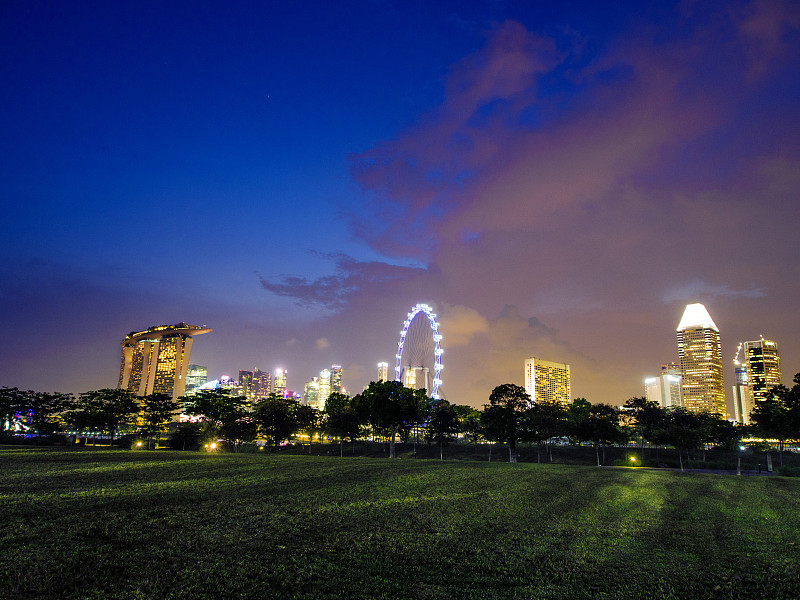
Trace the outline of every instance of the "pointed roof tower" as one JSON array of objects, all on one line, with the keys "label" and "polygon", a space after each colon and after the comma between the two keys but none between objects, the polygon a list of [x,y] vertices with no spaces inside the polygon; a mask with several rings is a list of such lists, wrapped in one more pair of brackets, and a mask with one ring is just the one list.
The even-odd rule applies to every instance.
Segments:
[{"label": "pointed roof tower", "polygon": [[693,329],[697,328],[712,329],[717,332],[720,332],[704,305],[700,303],[696,303],[687,305],[677,329],[677,331],[683,331],[687,329]]}]

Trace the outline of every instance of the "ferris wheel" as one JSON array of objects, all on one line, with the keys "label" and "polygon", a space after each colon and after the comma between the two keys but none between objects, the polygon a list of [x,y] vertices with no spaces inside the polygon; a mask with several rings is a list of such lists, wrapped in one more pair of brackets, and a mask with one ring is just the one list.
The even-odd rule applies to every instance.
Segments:
[{"label": "ferris wheel", "polygon": [[[439,324],[430,306],[421,303],[415,305],[408,314],[404,322],[396,356],[395,379],[410,387],[418,389],[424,388],[429,391],[432,398],[438,400],[440,396],[439,391],[442,381],[441,377],[443,349],[441,347],[442,336],[439,332]],[[419,315],[425,315],[426,319]]]}]

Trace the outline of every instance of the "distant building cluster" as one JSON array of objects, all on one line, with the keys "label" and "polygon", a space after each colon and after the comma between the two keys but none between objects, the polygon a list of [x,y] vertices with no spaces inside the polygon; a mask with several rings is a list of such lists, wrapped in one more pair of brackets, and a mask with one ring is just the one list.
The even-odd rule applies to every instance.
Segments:
[{"label": "distant building cluster", "polygon": [[[661,376],[645,379],[645,397],[665,408],[681,406],[692,412],[705,411],[720,415],[724,418],[728,417],[723,374],[723,364],[719,329],[702,303],[687,304],[677,329],[679,364],[669,363],[662,365]],[[733,420],[741,424],[748,424],[751,411],[757,402],[764,399],[772,388],[782,382],[777,342],[762,338],[758,340],[742,342],[734,360]]]}]

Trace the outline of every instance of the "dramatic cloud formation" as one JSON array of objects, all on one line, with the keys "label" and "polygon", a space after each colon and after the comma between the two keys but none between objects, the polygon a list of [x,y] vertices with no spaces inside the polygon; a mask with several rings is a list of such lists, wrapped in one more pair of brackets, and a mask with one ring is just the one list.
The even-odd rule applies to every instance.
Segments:
[{"label": "dramatic cloud formation", "polygon": [[[428,272],[340,260],[336,277],[270,289],[305,299],[319,292],[330,305],[348,311],[338,299],[343,289],[351,300],[400,295],[416,285],[439,301],[446,352],[445,389],[457,401],[481,402],[492,383],[521,380],[523,359],[532,355],[572,363],[576,391],[595,400],[618,401],[640,392],[641,379],[676,357],[673,331],[685,302],[706,301],[718,321],[739,321],[739,327],[722,332],[727,349],[739,339],[761,334],[747,323],[765,318],[752,313],[791,303],[793,263],[773,264],[769,244],[795,247],[789,225],[797,210],[790,196],[798,191],[796,104],[785,105],[776,128],[774,89],[794,85],[782,79],[798,64],[796,5],[759,3],[736,10],[686,15],[684,32],[665,40],[654,24],[610,45],[605,53],[586,62],[579,48],[532,33],[519,23],[506,20],[487,33],[486,46],[451,66],[442,105],[401,136],[353,157],[353,174],[370,201],[353,219],[353,230],[382,253],[426,262]],[[781,339],[791,324],[781,322],[768,334]],[[793,357],[799,350],[786,338],[784,352]]]},{"label": "dramatic cloud formation", "polygon": [[[333,362],[345,366],[344,385],[354,393],[376,375],[376,361],[393,363],[404,316],[418,302],[429,303],[439,315],[444,350],[443,394],[454,402],[482,405],[495,385],[522,382],[524,359],[533,356],[572,364],[573,395],[616,404],[642,392],[642,379],[678,357],[674,331],[686,303],[703,301],[720,328],[726,365],[739,341],[764,335],[779,341],[787,381],[800,367],[800,322],[796,319],[800,150],[800,4],[778,0],[747,2],[492,3],[364,4],[344,17],[339,7],[320,5],[314,19],[293,4],[245,10],[247,18],[231,21],[230,11],[192,12],[164,5],[155,16],[110,4],[109,13],[79,8],[56,19],[41,7],[11,8],[0,24],[0,42],[15,58],[3,64],[7,93],[0,97],[7,142],[2,158],[5,248],[0,299],[4,347],[14,349],[0,365],[3,384],[73,390],[115,383],[119,340],[133,328],[185,320],[214,328],[195,345],[192,358],[216,375],[244,368],[287,368],[292,390]],[[187,25],[180,30],[152,28],[158,17]]]}]

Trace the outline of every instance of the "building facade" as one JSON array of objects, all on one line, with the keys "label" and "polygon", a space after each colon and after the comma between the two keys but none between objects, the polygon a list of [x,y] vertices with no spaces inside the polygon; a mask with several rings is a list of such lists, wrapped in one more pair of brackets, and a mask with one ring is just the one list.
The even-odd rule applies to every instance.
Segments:
[{"label": "building facade", "polygon": [[384,381],[388,381],[388,372],[389,364],[384,362],[377,363],[378,376],[377,381],[380,382]]},{"label": "building facade", "polygon": [[783,384],[777,343],[773,341],[762,338],[759,340],[743,342],[744,359],[749,387],[755,403],[765,399],[774,386]]},{"label": "building facade", "polygon": [[680,371],[678,365],[674,363],[662,364],[660,377],[645,378],[645,396],[646,400],[658,403],[663,408],[669,408],[682,406],[681,397],[681,382]]},{"label": "building facade", "polygon": [[319,410],[323,410],[324,406],[324,402],[320,407],[320,400],[319,396],[320,384],[319,378],[315,377],[312,377],[311,381],[307,382],[304,387],[304,396],[303,401],[305,405],[310,406]]},{"label": "building facade", "polygon": [[191,395],[203,385],[207,383],[207,367],[205,366],[194,364],[188,365],[185,388],[185,395]]},{"label": "building facade", "polygon": [[272,392],[272,378],[271,373],[254,368],[253,383],[257,400],[261,400]]},{"label": "building facade", "polygon": [[122,356],[118,387],[132,392],[139,396],[159,393],[168,395],[175,399],[185,395],[186,380],[193,341],[193,336],[211,332],[210,328],[199,326],[191,326],[183,322],[175,325],[165,325],[153,326],[143,331],[130,333],[122,340]]},{"label": "building facade", "polygon": [[719,331],[704,305],[698,303],[687,305],[677,330],[677,338],[682,382],[681,391],[683,407],[693,412],[707,411],[727,418],[727,412],[724,388],[720,338]]},{"label": "building facade", "polygon": [[256,399],[256,395],[254,381],[254,374],[252,371],[244,370],[240,370],[238,382],[240,388],[240,392],[242,396],[246,397],[248,404],[253,405]]},{"label": "building facade", "polygon": [[343,369],[341,365],[335,364],[331,366],[330,372],[331,374],[330,378],[330,382],[331,392],[343,393],[342,381]]},{"label": "building facade", "polygon": [[285,396],[287,391],[287,370],[283,369],[276,369],[274,373],[273,384],[273,392],[279,395]]},{"label": "building facade", "polygon": [[532,402],[556,402],[567,406],[571,401],[571,388],[570,365],[548,361],[534,357],[525,360],[525,388],[530,397]]},{"label": "building facade", "polygon": [[734,420],[740,424],[745,425],[750,424],[750,415],[753,408],[753,396],[748,383],[747,370],[745,366],[737,363],[735,370],[735,383],[732,388],[734,415]]}]

